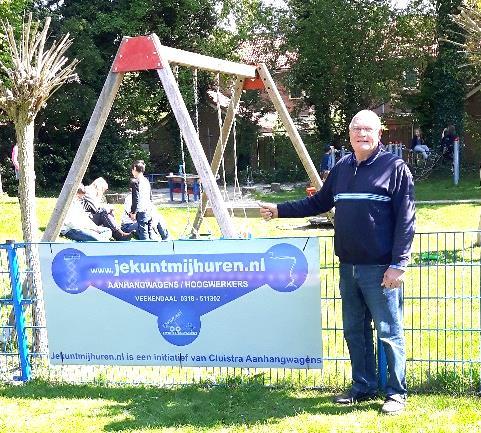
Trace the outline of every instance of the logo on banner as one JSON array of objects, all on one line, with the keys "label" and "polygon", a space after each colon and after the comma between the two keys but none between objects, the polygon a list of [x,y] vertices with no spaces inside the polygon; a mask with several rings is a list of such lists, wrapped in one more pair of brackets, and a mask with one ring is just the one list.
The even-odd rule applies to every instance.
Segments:
[{"label": "logo on banner", "polygon": [[265,285],[279,292],[291,292],[297,290],[305,282],[308,272],[308,266],[305,254],[298,248],[285,242],[273,246],[264,253],[198,254],[89,256],[74,248],[64,249],[56,255],[52,263],[52,275],[55,282],[64,292],[74,295],[79,294],[92,287],[130,304],[157,317],[158,329],[165,340],[177,346],[184,346],[193,342],[198,336],[201,330],[201,316],[239,298]]}]

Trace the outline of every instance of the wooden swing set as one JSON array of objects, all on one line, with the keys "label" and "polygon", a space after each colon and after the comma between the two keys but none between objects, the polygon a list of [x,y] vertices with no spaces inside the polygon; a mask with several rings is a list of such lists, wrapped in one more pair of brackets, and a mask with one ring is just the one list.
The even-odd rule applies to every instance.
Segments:
[{"label": "wooden swing set", "polygon": [[[193,232],[199,229],[209,200],[213,213],[224,238],[235,238],[239,236],[215,178],[218,172],[232,127],[243,90],[266,90],[306,171],[312,185],[318,189],[322,186],[322,181],[288,112],[286,107],[266,66],[262,63],[255,66],[218,59],[161,45],[157,35],[152,34],[148,36],[124,37],[115,58],[59,196],[50,220],[43,235],[42,241],[55,241],[59,234],[68,209],[83,178],[108,116],[125,73],[147,70],[156,70],[161,82],[203,187],[202,199],[193,224]],[[220,133],[211,164],[209,163],[180,91],[179,87],[171,68],[171,64],[183,66],[236,76],[232,95]]]}]

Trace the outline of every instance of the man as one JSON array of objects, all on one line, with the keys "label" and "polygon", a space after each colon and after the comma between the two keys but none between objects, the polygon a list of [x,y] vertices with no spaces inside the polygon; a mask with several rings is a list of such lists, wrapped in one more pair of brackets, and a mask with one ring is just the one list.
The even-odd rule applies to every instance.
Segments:
[{"label": "man", "polygon": [[354,116],[349,127],[350,140],[354,153],[341,159],[331,171],[320,191],[314,195],[298,201],[279,204],[262,204],[260,211],[262,217],[267,220],[278,217],[305,217],[327,212],[335,205],[335,251],[340,261],[340,282],[344,335],[349,350],[352,369],[352,387],[348,392],[334,398],[337,404],[351,404],[377,398],[377,380],[371,321],[373,321],[386,353],[389,375],[386,390],[386,398],[381,411],[387,414],[395,414],[404,411],[407,393],[405,375],[406,356],[402,323],[401,296],[401,287],[410,252],[414,231],[415,210],[414,205],[414,188],[411,174],[403,161],[394,155],[384,151],[381,142],[381,121],[373,111],[363,110]]}]

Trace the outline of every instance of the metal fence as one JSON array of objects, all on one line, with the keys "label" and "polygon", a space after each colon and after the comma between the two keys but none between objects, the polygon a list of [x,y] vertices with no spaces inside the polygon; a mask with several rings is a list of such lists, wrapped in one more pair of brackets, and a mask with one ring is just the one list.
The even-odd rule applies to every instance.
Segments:
[{"label": "metal fence", "polygon": [[[85,366],[49,366],[47,353],[39,351],[34,346],[34,333],[47,331],[35,323],[34,299],[28,286],[30,267],[27,262],[24,244],[0,244],[0,381],[23,380],[30,378],[43,378],[51,381],[171,385],[198,382],[217,383],[242,380],[252,380],[271,385],[287,383],[310,387],[339,388],[350,384],[350,367],[348,354],[343,337],[340,297],[338,287],[338,262],[333,250],[333,237],[319,237],[320,249],[322,335],[323,345],[323,370],[212,368]],[[407,356],[407,380],[410,388],[420,390],[447,390],[451,392],[471,392],[479,390],[481,313],[481,249],[478,245],[478,231],[417,233],[414,240],[412,261],[404,285],[404,316]],[[386,372],[382,361],[380,367],[381,382]]]}]

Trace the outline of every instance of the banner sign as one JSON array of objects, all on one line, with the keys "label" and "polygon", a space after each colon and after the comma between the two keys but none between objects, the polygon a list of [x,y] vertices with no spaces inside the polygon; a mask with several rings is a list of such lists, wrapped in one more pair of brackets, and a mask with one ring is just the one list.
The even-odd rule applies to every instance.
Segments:
[{"label": "banner sign", "polygon": [[231,240],[203,240],[158,242],[43,244],[39,246],[49,342],[49,359],[52,364],[85,364],[261,367],[318,368],[322,366],[319,265],[319,247],[317,238],[285,238],[279,239]]}]

